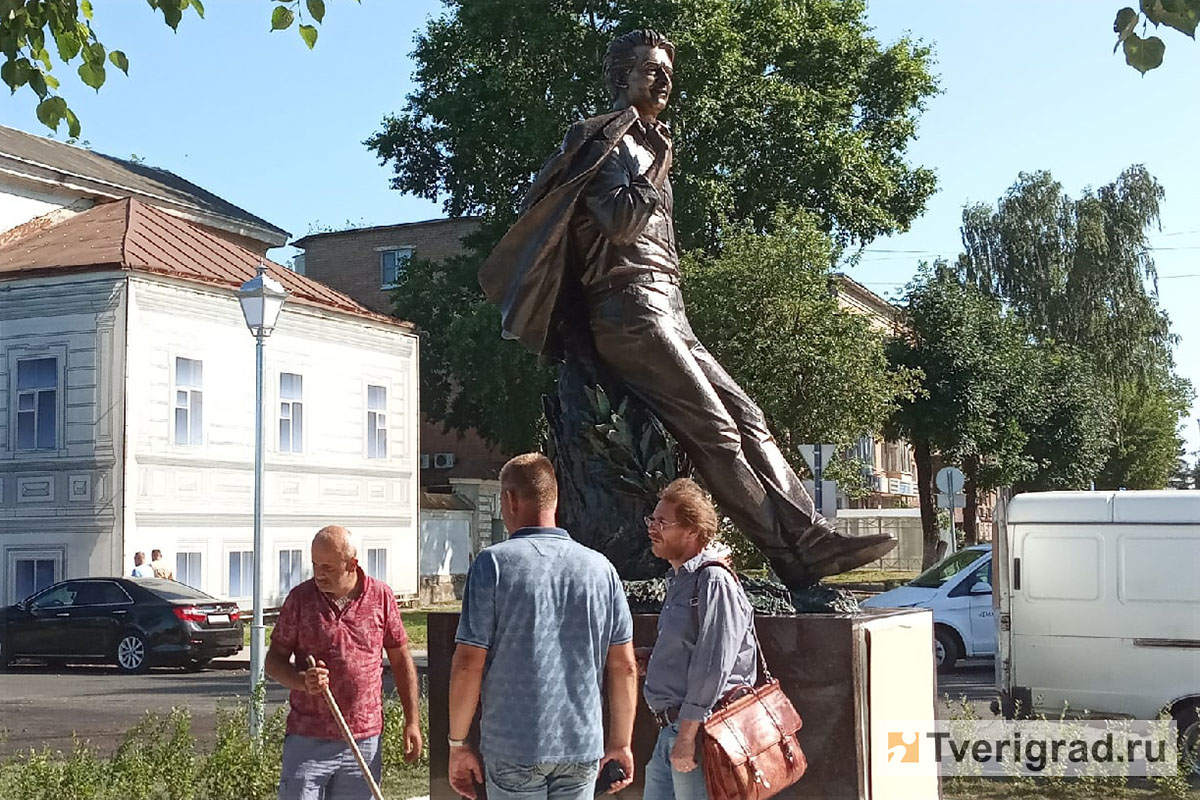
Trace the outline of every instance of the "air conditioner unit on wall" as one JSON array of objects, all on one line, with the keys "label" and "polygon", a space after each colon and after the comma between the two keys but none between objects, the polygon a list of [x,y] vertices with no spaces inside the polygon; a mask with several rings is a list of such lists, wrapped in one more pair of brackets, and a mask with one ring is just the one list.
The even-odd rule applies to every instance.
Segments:
[{"label": "air conditioner unit on wall", "polygon": [[433,455],[433,468],[438,469],[448,469],[455,466],[456,461],[454,453],[444,452],[446,453],[437,453]]},{"label": "air conditioner unit on wall", "polygon": [[431,466],[431,456],[428,454],[422,454],[420,457],[420,469],[429,469]]}]

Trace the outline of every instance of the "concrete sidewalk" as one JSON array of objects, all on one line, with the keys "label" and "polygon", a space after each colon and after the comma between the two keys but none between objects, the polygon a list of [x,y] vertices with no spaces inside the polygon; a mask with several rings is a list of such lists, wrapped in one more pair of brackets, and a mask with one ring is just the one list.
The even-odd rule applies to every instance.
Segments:
[{"label": "concrete sidewalk", "polygon": [[[210,669],[233,670],[250,670],[250,647],[245,647],[238,653],[229,657],[214,659],[210,665]],[[412,650],[411,653],[418,673],[425,673],[428,663],[427,650]],[[389,669],[390,665],[386,653],[383,657],[384,668]]]}]

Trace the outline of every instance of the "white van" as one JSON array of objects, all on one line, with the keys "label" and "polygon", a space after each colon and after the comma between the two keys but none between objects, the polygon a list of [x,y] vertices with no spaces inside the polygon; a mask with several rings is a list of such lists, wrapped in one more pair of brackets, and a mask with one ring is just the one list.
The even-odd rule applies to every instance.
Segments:
[{"label": "white van", "polygon": [[891,608],[920,607],[932,610],[934,619],[934,657],[938,671],[949,671],[960,658],[992,657],[996,650],[996,628],[992,595],[991,576],[992,549],[990,544],[969,546],[947,557],[906,584],[863,601],[860,606],[867,608]]},{"label": "white van", "polygon": [[1004,512],[1003,535],[997,536],[993,569],[998,625],[997,687],[1002,695],[995,708],[1009,717],[1032,711],[1058,716],[1067,704],[1072,713],[1151,720],[1165,707],[1177,718],[1187,746],[1196,748],[1200,733],[1200,491],[1131,491],[1127,492],[1054,492],[1021,494],[1011,500]]}]

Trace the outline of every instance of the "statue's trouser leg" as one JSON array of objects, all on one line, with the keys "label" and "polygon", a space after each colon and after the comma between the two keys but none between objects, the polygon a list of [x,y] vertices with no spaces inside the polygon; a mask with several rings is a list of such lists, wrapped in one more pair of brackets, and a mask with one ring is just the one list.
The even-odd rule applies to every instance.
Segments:
[{"label": "statue's trouser leg", "polygon": [[719,506],[760,548],[782,580],[794,589],[877,558],[895,545],[889,537],[849,540],[831,531],[779,449],[766,426],[762,412],[695,337],[688,323],[678,286],[665,282],[632,285],[591,298],[591,327],[598,355],[611,371],[651,408],[688,454]]}]

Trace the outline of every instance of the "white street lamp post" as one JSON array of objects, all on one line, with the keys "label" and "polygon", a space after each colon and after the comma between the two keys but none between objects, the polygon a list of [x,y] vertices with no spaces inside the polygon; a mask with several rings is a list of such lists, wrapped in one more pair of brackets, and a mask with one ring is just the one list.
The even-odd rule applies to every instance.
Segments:
[{"label": "white street lamp post", "polygon": [[264,341],[273,330],[287,295],[283,285],[266,274],[266,265],[260,262],[256,277],[244,283],[238,291],[239,300],[247,326],[256,339],[256,380],[253,545],[253,580],[250,677],[251,683],[250,736],[257,741],[262,730],[263,710],[262,696],[259,690],[264,681],[265,633],[263,622],[263,568],[265,562],[262,551],[264,428],[263,421]]}]

